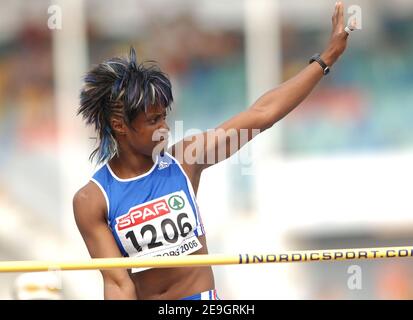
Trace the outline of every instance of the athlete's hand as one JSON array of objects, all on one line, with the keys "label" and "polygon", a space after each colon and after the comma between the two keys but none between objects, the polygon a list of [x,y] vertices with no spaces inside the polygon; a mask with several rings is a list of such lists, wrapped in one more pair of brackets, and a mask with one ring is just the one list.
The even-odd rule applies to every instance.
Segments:
[{"label": "athlete's hand", "polygon": [[[347,45],[347,41],[349,34],[345,30],[346,24],[344,18],[344,8],[343,3],[339,1],[336,3],[334,12],[332,18],[332,31],[330,39],[326,50],[321,55],[322,59],[330,66],[336,62],[338,58],[342,55],[345,50]],[[349,27],[349,29],[356,29],[356,22],[354,19]]]}]

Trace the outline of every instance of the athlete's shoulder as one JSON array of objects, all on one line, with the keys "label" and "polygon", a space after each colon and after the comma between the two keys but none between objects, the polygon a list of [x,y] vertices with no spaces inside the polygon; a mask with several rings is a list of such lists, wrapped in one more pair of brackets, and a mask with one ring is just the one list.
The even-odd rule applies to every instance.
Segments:
[{"label": "athlete's shoulder", "polygon": [[184,162],[182,159],[176,158],[171,152],[175,151],[175,156],[176,154],[176,150],[172,146],[171,149],[169,149],[167,154],[173,159],[174,163],[176,163],[179,168],[179,169],[189,181],[189,183],[194,191],[195,195],[197,192],[198,188],[202,171],[202,167],[198,166]]},{"label": "athlete's shoulder", "polygon": [[183,169],[188,176],[195,174],[200,174],[203,167],[198,165],[198,162],[195,157],[194,151],[195,149],[189,152],[189,150],[185,150],[185,145],[183,140],[171,146],[166,153]]},{"label": "athlete's shoulder", "polygon": [[90,180],[87,184],[82,187],[76,192],[73,199],[79,202],[89,201],[93,199],[97,194],[99,190],[98,189],[97,185],[91,181]]},{"label": "athlete's shoulder", "polygon": [[75,215],[80,214],[85,211],[92,212],[98,214],[102,213],[103,215],[106,205],[105,199],[102,193],[96,183],[89,181],[86,185],[79,189],[75,194],[73,198],[73,207]]},{"label": "athlete's shoulder", "polygon": [[183,156],[183,152],[181,151],[183,147],[183,143],[181,141],[177,143],[168,148],[167,152],[164,153],[167,155],[175,161],[182,165],[184,162]]}]

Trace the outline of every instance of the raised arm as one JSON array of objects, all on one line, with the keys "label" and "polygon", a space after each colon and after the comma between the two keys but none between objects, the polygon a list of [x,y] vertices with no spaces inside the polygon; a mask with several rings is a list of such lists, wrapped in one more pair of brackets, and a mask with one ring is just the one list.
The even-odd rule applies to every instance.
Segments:
[{"label": "raised arm", "polygon": [[[114,238],[108,226],[105,218],[106,212],[106,205],[104,197],[97,185],[90,181],[86,186],[79,190],[75,195],[73,201],[74,216],[79,230],[84,240],[91,257],[97,258],[122,257]],[[126,269],[111,269],[109,270],[101,270],[104,283],[104,299],[137,299],[135,287]]]},{"label": "raised arm", "polygon": [[[255,102],[246,112],[253,119],[255,127],[264,130],[270,127],[285,116],[300,104],[311,92],[322,78],[323,74],[321,66],[317,63],[312,63],[305,68],[298,74],[278,87],[266,93]],[[337,2],[334,13],[332,17],[332,31],[329,43],[326,50],[321,54],[321,58],[328,66],[332,66],[338,59],[345,50],[347,43],[348,33],[344,31],[345,26],[344,21],[344,10],[342,2]],[[236,117],[223,125],[229,127],[237,123]]]},{"label": "raised arm", "polygon": [[[186,165],[188,171],[201,171],[205,168],[229,157],[237,151],[257,134],[269,128],[299,105],[312,91],[323,76],[323,70],[318,63],[314,62],[306,67],[294,77],[275,88],[267,92],[262,96],[250,107],[222,124],[212,131],[188,138],[176,144],[172,150],[182,163]],[[344,51],[346,47],[348,35],[345,29],[343,3],[337,2],[332,18],[332,33],[327,48],[321,55],[321,59],[330,67],[334,64]],[[196,163],[188,163],[188,159],[193,162],[196,157]],[[233,143],[234,138],[238,143]]]}]

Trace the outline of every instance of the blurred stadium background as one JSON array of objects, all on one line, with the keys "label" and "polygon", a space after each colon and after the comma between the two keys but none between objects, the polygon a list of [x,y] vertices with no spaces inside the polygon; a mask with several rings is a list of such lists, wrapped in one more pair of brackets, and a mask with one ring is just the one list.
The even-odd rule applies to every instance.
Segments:
[{"label": "blurred stadium background", "polygon": [[[169,121],[172,128],[175,120],[184,120],[184,130],[212,128],[246,107],[268,89],[289,78],[305,66],[311,55],[324,49],[330,33],[330,20],[335,0],[123,0],[66,0],[46,1],[0,0],[0,260],[88,258],[88,253],[74,223],[71,202],[74,192],[86,182],[96,168],[88,160],[94,136],[75,115],[82,76],[90,66],[108,57],[126,54],[130,45],[136,46],[140,60],[156,60],[173,81],[175,101]],[[198,195],[211,253],[272,252],[287,249],[317,249],[401,245],[413,245],[413,204],[411,191],[413,154],[413,2],[409,0],[347,0],[344,5],[359,5],[362,9],[362,30],[352,34],[347,52],[301,107],[258,138],[252,145],[251,164],[236,164],[226,161],[204,172]],[[214,268],[217,288],[224,299],[413,299],[413,263],[409,259],[289,265],[229,266]],[[63,298],[68,299],[102,299],[102,282],[98,271],[79,271],[62,273]],[[12,299],[18,274],[0,274],[0,299]],[[362,268],[362,290],[351,290],[347,287],[348,267],[355,264]],[[62,29],[48,29],[50,5],[57,5],[62,11]]]}]

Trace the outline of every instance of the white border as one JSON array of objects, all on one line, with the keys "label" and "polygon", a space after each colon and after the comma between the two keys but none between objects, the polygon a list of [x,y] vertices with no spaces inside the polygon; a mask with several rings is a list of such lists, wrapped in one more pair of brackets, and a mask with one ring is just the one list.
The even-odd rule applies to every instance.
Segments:
[{"label": "white border", "polygon": [[113,178],[120,182],[128,182],[137,180],[142,178],[150,174],[156,167],[158,163],[158,155],[157,158],[152,167],[147,172],[142,174],[135,177],[124,179],[118,177],[112,170],[108,162],[107,164],[106,162],[106,166],[108,169]]},{"label": "white border", "polygon": [[205,235],[205,231],[203,223],[201,216],[196,198],[192,184],[184,169],[182,167],[178,160],[172,156],[172,155],[167,152],[164,153],[166,154],[174,160],[186,178],[188,187],[195,207],[196,213],[199,219],[200,228],[202,233],[201,235]]},{"label": "white border", "polygon": [[109,200],[106,192],[102,186],[96,179],[92,178],[91,177],[90,181],[94,182],[99,188],[103,194],[106,201],[107,209],[107,218],[109,224],[109,213],[110,211]]}]

